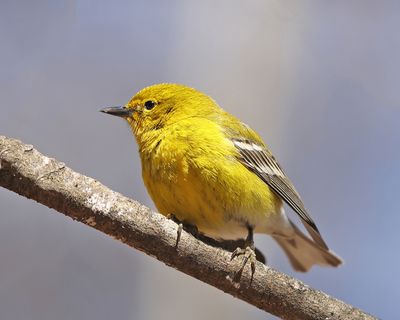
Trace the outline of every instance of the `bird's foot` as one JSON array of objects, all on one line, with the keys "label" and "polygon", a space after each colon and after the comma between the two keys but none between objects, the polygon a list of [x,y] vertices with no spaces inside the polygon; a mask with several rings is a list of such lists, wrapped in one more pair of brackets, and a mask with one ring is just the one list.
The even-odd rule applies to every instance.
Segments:
[{"label": "bird's foot", "polygon": [[175,247],[178,247],[179,242],[181,238],[182,230],[184,229],[190,233],[195,236],[198,234],[198,230],[196,226],[191,224],[188,224],[184,223],[177,218],[174,214],[169,214],[168,213],[167,218],[173,221],[177,224],[178,224],[177,233],[177,237]]},{"label": "bird's foot", "polygon": [[256,261],[257,261],[254,243],[247,243],[244,248],[240,248],[240,247],[236,248],[232,253],[231,258],[231,260],[239,256],[243,256],[242,266],[241,267],[238,271],[235,276],[235,280],[239,280],[247,263],[249,262],[250,263],[251,271],[251,281],[253,278],[253,276],[255,272]]}]

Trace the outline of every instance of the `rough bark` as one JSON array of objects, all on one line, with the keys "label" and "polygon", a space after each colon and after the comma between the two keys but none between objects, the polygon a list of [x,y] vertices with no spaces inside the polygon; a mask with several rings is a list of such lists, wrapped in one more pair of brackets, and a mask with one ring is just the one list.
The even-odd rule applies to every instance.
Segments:
[{"label": "rough bark", "polygon": [[0,186],[43,204],[87,225],[107,234],[111,237],[154,257],[172,267],[196,278],[268,312],[285,319],[375,319],[374,317],[354,307],[318,291],[257,261],[255,273],[252,280],[250,269],[247,265],[239,279],[233,280],[241,265],[240,259],[230,260],[231,253],[217,246],[214,241],[196,237],[184,230],[176,247],[177,224],[137,202],[107,188],[98,181],[75,172],[60,162],[41,154],[31,146],[0,135]]}]

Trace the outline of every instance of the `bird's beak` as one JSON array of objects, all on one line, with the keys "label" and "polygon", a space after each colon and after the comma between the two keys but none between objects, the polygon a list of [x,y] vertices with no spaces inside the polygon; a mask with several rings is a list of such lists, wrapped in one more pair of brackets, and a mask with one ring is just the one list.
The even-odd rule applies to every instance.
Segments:
[{"label": "bird's beak", "polygon": [[100,112],[124,118],[127,118],[131,116],[133,112],[133,110],[122,106],[119,106],[115,107],[108,107],[100,110]]}]

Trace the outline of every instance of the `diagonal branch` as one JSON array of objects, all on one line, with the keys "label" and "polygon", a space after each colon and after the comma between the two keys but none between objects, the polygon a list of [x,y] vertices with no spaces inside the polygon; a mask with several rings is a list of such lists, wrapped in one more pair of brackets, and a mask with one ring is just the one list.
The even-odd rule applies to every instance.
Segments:
[{"label": "diagonal branch", "polygon": [[233,282],[235,273],[240,267],[240,261],[230,261],[230,253],[222,248],[217,248],[212,241],[203,241],[184,231],[176,248],[176,223],[140,204],[109,189],[97,181],[73,171],[62,163],[41,154],[31,146],[0,135],[0,186],[4,187],[28,198],[33,199],[66,215],[99,230],[124,243],[158,259],[168,265],[224,291],[257,307],[285,319],[377,319],[360,310],[309,287],[303,283],[258,262],[254,276],[251,282],[250,270],[245,269],[238,283]]}]

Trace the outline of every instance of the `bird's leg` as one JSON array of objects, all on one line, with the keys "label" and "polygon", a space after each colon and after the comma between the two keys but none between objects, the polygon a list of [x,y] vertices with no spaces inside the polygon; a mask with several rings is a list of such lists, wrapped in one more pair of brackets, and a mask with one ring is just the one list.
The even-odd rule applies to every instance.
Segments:
[{"label": "bird's leg", "polygon": [[242,255],[244,256],[242,266],[239,271],[240,276],[247,262],[250,262],[251,270],[251,279],[252,279],[255,272],[255,264],[257,260],[256,258],[255,247],[253,237],[253,227],[252,227],[248,225],[247,227],[248,231],[248,234],[243,248],[238,247],[233,251],[231,256],[231,260],[238,256]]}]

